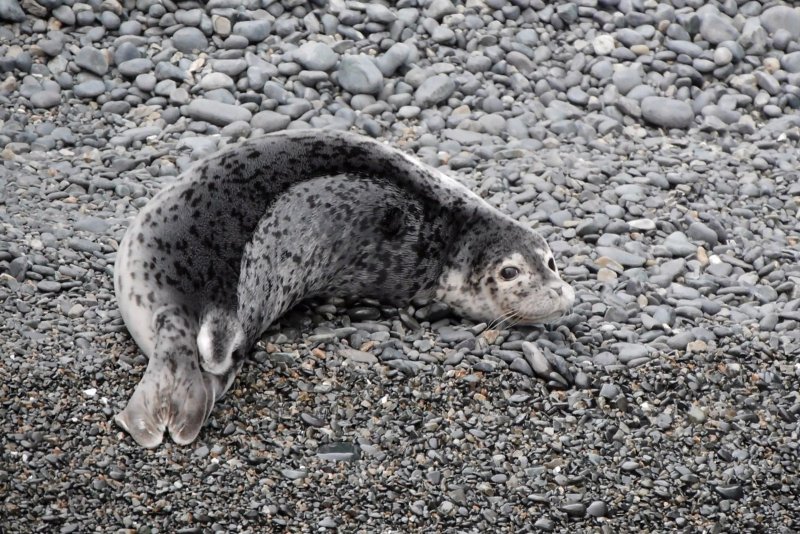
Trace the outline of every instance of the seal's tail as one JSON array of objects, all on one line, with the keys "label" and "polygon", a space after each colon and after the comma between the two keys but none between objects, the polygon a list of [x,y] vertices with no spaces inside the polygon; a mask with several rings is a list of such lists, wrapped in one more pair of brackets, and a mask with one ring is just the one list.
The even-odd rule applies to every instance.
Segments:
[{"label": "seal's tail", "polygon": [[145,372],[124,410],[115,416],[116,422],[129,433],[138,444],[149,449],[162,443],[164,430],[168,430],[173,440],[179,444],[188,444],[196,438],[203,424],[210,413],[216,398],[222,394],[229,384],[227,376],[221,377],[202,372],[199,366],[195,335],[196,329],[184,316],[176,311],[163,310],[156,318],[156,345]]}]

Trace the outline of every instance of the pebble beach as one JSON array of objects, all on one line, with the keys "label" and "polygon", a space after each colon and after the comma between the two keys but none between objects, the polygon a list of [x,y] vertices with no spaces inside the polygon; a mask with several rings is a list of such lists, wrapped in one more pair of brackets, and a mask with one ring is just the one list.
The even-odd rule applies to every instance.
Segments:
[{"label": "pebble beach", "polygon": [[[757,532],[800,532],[800,8],[789,2],[669,0],[400,0],[396,2],[235,0],[0,0],[0,532],[204,533],[209,532]],[[129,221],[150,198],[198,159],[244,139],[293,128],[340,129],[380,139],[453,176],[494,206],[545,235],[564,279],[577,290],[574,308],[554,324],[526,327],[469,322],[436,301],[415,301],[400,309],[362,298],[316,300],[301,304],[269,329],[193,444],[142,449],[114,423],[147,366],[120,317],[111,279],[116,251]]]}]

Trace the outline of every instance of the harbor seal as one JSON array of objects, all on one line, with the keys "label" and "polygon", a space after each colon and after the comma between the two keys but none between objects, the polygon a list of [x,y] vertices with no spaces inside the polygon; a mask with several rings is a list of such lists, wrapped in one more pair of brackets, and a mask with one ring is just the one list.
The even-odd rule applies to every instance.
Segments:
[{"label": "harbor seal", "polygon": [[114,419],[143,447],[159,446],[166,429],[177,444],[193,442],[215,403],[229,389],[250,348],[273,321],[302,299],[320,295],[354,295],[402,304],[414,297],[435,297],[449,304],[458,313],[477,320],[507,319],[523,323],[545,322],[559,316],[573,304],[574,290],[560,278],[552,254],[544,239],[530,228],[503,214],[453,179],[398,150],[356,134],[315,130],[297,130],[266,135],[223,150],[198,163],[146,204],[129,227],[118,249],[114,279],[121,315],[134,340],[149,359],[145,372],[125,408]]}]

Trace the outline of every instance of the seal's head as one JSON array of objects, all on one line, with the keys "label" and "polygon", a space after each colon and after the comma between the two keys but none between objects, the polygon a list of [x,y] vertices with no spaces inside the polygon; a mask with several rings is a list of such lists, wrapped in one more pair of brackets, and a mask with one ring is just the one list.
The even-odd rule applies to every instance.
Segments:
[{"label": "seal's head", "polygon": [[435,297],[451,306],[457,313],[477,320],[488,321],[503,319],[515,324],[532,324],[549,322],[561,316],[572,306],[575,296],[574,290],[560,278],[552,252],[544,239],[531,229],[511,220],[503,220],[501,225],[493,224],[491,232],[484,231],[486,224],[467,225],[464,234],[456,245],[457,251],[452,257],[454,261],[444,268]]}]

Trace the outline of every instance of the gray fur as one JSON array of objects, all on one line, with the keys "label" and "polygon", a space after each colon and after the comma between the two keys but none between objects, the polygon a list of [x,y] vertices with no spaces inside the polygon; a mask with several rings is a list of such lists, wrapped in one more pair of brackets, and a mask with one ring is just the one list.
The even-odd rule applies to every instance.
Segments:
[{"label": "gray fur", "polygon": [[[301,299],[317,295],[365,295],[400,304],[415,296],[439,297],[464,315],[489,320],[505,315],[521,321],[541,321],[558,315],[571,305],[575,293],[547,266],[551,256],[545,241],[536,233],[499,212],[458,183],[398,151],[360,136],[326,131],[290,131],[254,139],[203,160],[146,205],[129,228],[119,250],[115,271],[115,286],[123,318],[136,342],[151,361],[127,406],[115,419],[144,447],[158,446],[166,428],[177,443],[192,442],[215,402],[226,392],[241,367],[247,351],[268,325]],[[498,279],[500,268],[512,264],[521,272],[513,282]]]}]

